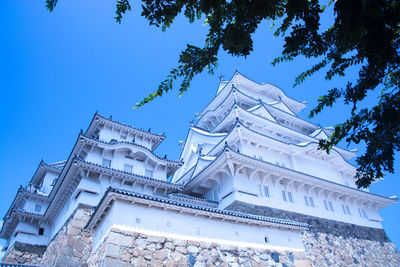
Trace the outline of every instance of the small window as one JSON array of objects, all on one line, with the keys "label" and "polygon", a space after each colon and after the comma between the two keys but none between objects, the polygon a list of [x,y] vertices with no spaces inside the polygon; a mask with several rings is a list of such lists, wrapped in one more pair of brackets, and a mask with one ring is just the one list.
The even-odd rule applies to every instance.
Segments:
[{"label": "small window", "polygon": [[44,235],[44,228],[39,228],[38,235]]},{"label": "small window", "polygon": [[315,207],[313,200],[313,198],[311,197],[309,197],[309,202],[311,207]]},{"label": "small window", "polygon": [[286,192],[284,191],[282,191],[282,197],[284,201],[287,201],[286,194]]},{"label": "small window", "polygon": [[325,209],[328,210],[329,210],[328,205],[326,200],[323,201]]},{"label": "small window", "polygon": [[367,215],[366,214],[365,210],[361,209],[363,210],[361,210],[364,217],[364,218],[368,219]]},{"label": "small window", "polygon": [[291,192],[287,192],[289,202],[293,203],[292,193]]},{"label": "small window", "polygon": [[135,222],[136,220],[136,223],[141,223],[141,219],[140,218],[136,218]]},{"label": "small window", "polygon": [[264,187],[264,196],[269,198],[270,197],[269,193],[269,189],[268,186],[264,186],[263,189]]},{"label": "small window", "polygon": [[333,206],[331,201],[328,201],[329,207],[329,209],[333,212],[334,211]]},{"label": "small window", "polygon": [[116,144],[119,142],[117,140],[113,139],[111,139],[109,143],[112,144]]},{"label": "small window", "polygon": [[153,171],[151,170],[145,170],[145,176],[148,177],[152,178],[153,176]]},{"label": "small window", "polygon": [[40,212],[41,210],[41,205],[37,204],[35,206],[35,210],[36,212]]},{"label": "small window", "polygon": [[130,173],[132,173],[133,166],[128,164],[124,164],[124,171]]},{"label": "small window", "polygon": [[269,243],[270,241],[268,236],[265,236],[264,239],[265,243]]},{"label": "small window", "polygon": [[351,213],[348,205],[344,206],[346,207],[347,214],[350,215],[351,215]]},{"label": "small window", "polygon": [[111,160],[109,159],[103,159],[102,162],[102,166],[108,168],[110,168],[111,164]]},{"label": "small window", "polygon": [[262,156],[258,156],[258,159],[262,161],[263,161],[263,157]]},{"label": "small window", "polygon": [[56,178],[54,179],[53,180],[51,186],[54,186],[56,184],[57,180],[57,178]]},{"label": "small window", "polygon": [[219,193],[219,189],[217,189],[213,192],[214,198],[215,199],[213,200],[218,201]]},{"label": "small window", "polygon": [[308,206],[309,206],[308,197],[306,196],[304,196],[305,205]]}]

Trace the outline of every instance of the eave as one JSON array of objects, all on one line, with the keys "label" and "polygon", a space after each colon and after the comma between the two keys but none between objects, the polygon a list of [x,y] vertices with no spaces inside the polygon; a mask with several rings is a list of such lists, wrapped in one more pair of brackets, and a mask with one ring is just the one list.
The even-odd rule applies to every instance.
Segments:
[{"label": "eave", "polygon": [[169,171],[173,172],[180,167],[183,163],[182,161],[175,161],[160,157],[154,154],[154,152],[145,147],[135,143],[127,142],[110,143],[88,137],[89,136],[82,135],[81,138],[82,141],[89,144],[96,145],[100,147],[105,147],[114,149],[130,147],[131,148],[135,148],[142,152],[147,156],[160,165],[164,165],[170,168],[171,170]]},{"label": "eave", "polygon": [[[256,114],[250,112],[244,109],[239,106],[234,104],[232,109],[230,113],[223,119],[221,121],[212,131],[219,131],[230,125],[234,124],[238,117],[238,119],[243,122],[249,120],[256,123],[261,126],[268,127],[273,128],[271,129],[276,129],[280,132],[284,131],[288,132],[293,136],[300,139],[310,143],[318,143],[320,140],[313,137],[305,134],[304,133],[288,127],[279,123],[269,120]],[[335,146],[334,150],[336,150],[346,161],[354,157],[355,153],[339,147]]]},{"label": "eave", "polygon": [[274,183],[283,182],[288,186],[290,184],[297,187],[297,190],[302,187],[309,187],[309,190],[315,190],[319,194],[323,193],[328,196],[339,197],[371,206],[380,209],[392,204],[398,200],[382,196],[350,187],[315,176],[298,171],[277,165],[273,163],[265,161],[234,151],[228,145],[220,154],[213,162],[201,171],[186,184],[183,192],[191,192],[192,190],[214,174],[216,170],[220,169],[229,162],[236,162],[240,166],[249,166],[254,170],[267,173],[276,177],[270,179],[274,179]]}]

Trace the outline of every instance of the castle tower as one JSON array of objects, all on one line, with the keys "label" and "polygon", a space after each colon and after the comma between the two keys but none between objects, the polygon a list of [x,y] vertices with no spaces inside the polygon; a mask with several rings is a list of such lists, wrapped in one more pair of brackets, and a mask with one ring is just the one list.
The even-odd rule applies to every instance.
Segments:
[{"label": "castle tower", "polygon": [[254,82],[236,71],[230,81],[221,81],[214,99],[197,115],[197,119],[190,126],[180,159],[176,161],[158,156],[153,152],[166,136],[116,122],[96,113],[86,132],[81,132],[67,160],[50,164],[42,161],[28,185],[19,189],[10,209],[6,213],[0,235],[7,243],[4,261],[49,266],[192,266],[222,265],[279,266],[400,266],[400,254],[384,232],[378,211],[396,202],[398,198],[381,196],[356,188],[354,176],[357,168],[348,162],[357,152],[335,146],[330,153],[318,150],[318,140],[328,138],[332,130],[329,126],[324,128],[302,119],[297,114],[307,105],[289,97],[276,86]]}]

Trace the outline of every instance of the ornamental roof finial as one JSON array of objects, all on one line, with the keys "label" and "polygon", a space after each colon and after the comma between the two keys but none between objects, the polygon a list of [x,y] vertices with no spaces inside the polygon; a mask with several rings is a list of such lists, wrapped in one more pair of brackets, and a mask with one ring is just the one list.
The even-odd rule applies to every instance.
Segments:
[{"label": "ornamental roof finial", "polygon": [[219,77],[219,78],[221,82],[224,81],[224,75],[222,73]]},{"label": "ornamental roof finial", "polygon": [[112,120],[112,115],[111,116],[110,114],[109,119]]}]

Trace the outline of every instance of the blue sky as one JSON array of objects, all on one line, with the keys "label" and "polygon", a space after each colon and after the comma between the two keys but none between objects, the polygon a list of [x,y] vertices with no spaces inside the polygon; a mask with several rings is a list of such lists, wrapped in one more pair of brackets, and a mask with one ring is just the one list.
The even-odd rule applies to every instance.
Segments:
[{"label": "blue sky", "polygon": [[[179,53],[188,43],[201,45],[208,28],[200,23],[189,24],[183,17],[178,18],[170,29],[165,32],[149,25],[140,15],[140,6],[134,1],[133,11],[126,15],[121,25],[114,22],[114,1],[76,0],[61,0],[52,14],[46,10],[43,1],[0,0],[0,23],[1,27],[0,44],[1,131],[0,162],[0,216],[4,216],[20,184],[24,185],[29,181],[41,159],[50,162],[63,160],[69,155],[80,129],[86,129],[96,111],[107,117],[112,115],[115,120],[160,133],[166,132],[167,138],[156,150],[157,155],[167,154],[169,159],[177,159],[182,151],[177,141],[185,139],[190,121],[196,113],[201,111],[215,95],[220,75],[230,78],[236,69],[255,81],[271,83],[281,88],[292,98],[308,101],[308,107],[298,115],[305,119],[310,110],[316,103],[316,99],[331,87],[343,85],[347,79],[336,79],[330,82],[325,82],[323,73],[317,74],[298,87],[292,88],[295,76],[314,62],[301,59],[274,67],[269,63],[281,53],[283,39],[272,37],[269,23],[263,23],[254,36],[255,45],[253,54],[245,59],[232,57],[222,52],[215,76],[204,73],[195,78],[189,91],[179,98],[176,90],[137,110],[132,106],[157,88],[160,81],[164,80],[170,69],[176,67]],[[397,226],[400,212],[400,205],[396,204],[383,210],[384,228],[393,242],[400,248],[400,230]],[[340,103],[334,107],[311,120],[323,126],[329,126],[344,120],[349,113],[349,108]],[[387,175],[386,179],[371,187],[372,192],[388,196],[399,194],[400,180],[394,175]],[[371,96],[362,104],[370,105],[376,101],[376,96]],[[354,71],[349,71],[346,78],[352,80],[356,77]],[[363,151],[363,146],[349,146]]]}]

